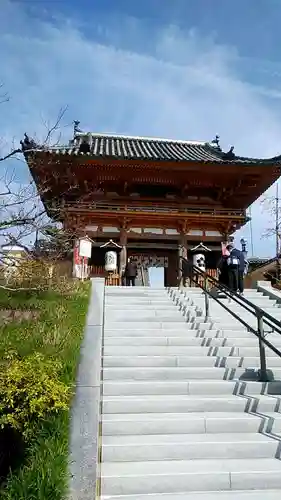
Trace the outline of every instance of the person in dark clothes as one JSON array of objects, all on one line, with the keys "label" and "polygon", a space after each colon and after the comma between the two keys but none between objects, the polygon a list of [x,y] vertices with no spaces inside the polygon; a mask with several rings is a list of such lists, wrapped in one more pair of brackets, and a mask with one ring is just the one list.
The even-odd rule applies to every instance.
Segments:
[{"label": "person in dark clothes", "polygon": [[125,271],[126,286],[131,286],[129,285],[135,286],[135,282],[137,275],[137,266],[136,262],[135,262],[129,258],[128,259]]},{"label": "person in dark clothes", "polygon": [[236,292],[243,294],[244,290],[244,282],[245,260],[244,253],[234,247],[233,243],[229,243],[226,248],[229,252],[229,257],[227,258],[228,274],[228,280],[229,284],[228,285],[231,291]]},{"label": "person in dark clothes", "polygon": [[224,255],[222,255],[219,261],[218,266],[219,275],[218,279],[219,283],[228,287],[229,287],[229,283],[228,266],[227,262],[228,256]]}]

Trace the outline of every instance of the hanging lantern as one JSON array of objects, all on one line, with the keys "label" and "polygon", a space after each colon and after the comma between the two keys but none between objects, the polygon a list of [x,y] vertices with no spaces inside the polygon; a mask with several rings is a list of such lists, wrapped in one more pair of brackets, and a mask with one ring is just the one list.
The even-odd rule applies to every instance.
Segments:
[{"label": "hanging lantern", "polygon": [[206,270],[206,264],[205,255],[202,253],[197,253],[193,255],[193,265],[200,269],[201,271],[205,272]]},{"label": "hanging lantern", "polygon": [[117,271],[117,253],[113,251],[107,251],[105,255],[105,270],[108,272],[113,272]]}]

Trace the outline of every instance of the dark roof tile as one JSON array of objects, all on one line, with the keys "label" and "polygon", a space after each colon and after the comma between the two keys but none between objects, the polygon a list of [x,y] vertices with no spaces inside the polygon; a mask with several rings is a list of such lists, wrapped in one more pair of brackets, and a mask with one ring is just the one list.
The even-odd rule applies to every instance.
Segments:
[{"label": "dark roof tile", "polygon": [[[128,159],[160,161],[195,162],[230,163],[267,164],[281,164],[281,156],[267,159],[260,159],[235,156],[231,159],[227,158],[225,153],[218,148],[208,143],[192,141],[183,141],[135,137],[118,136],[105,134],[78,134],[75,138],[75,144],[68,147],[51,148],[47,150],[49,153],[85,155],[97,158]],[[79,150],[79,142],[86,140],[90,146],[90,153],[81,153]]]}]

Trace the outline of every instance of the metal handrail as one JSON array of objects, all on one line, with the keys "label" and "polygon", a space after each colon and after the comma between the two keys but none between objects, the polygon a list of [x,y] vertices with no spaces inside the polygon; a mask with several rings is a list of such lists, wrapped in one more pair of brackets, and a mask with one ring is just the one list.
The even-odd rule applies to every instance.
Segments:
[{"label": "metal handrail", "polygon": [[[191,271],[196,274],[203,278],[207,278],[210,283],[219,290],[240,305],[243,305],[244,309],[253,314],[258,314],[263,316],[266,324],[272,328],[273,324],[276,330],[281,335],[281,322],[262,309],[258,306],[244,297],[230,290],[227,286],[222,284],[215,278],[207,273],[203,272],[202,270],[197,267],[192,265],[185,259],[182,256],[181,258],[188,266]],[[189,274],[187,278],[190,278]],[[254,309],[254,311],[251,310]]]},{"label": "metal handrail", "polygon": [[[195,266],[191,265],[185,258],[181,257],[182,260],[186,266],[181,266],[182,277],[187,278],[202,289],[204,293],[205,303],[205,321],[209,319],[209,298],[214,299],[224,309],[229,313],[259,339],[259,353],[260,361],[259,380],[263,382],[269,381],[267,370],[266,362],[265,345],[281,358],[281,351],[265,338],[264,329],[264,323],[281,335],[281,323],[269,314],[244,297],[242,297],[236,293],[231,291],[228,287],[220,283],[216,279],[205,273]],[[256,316],[257,322],[257,329],[253,328],[248,322],[244,320],[229,307],[221,302],[219,298],[212,294],[210,290],[208,290],[208,282],[210,282],[217,290],[233,300],[241,306],[245,310]],[[195,277],[201,276],[203,279],[203,284],[197,279]],[[184,274],[186,269],[188,269],[188,274]]]}]

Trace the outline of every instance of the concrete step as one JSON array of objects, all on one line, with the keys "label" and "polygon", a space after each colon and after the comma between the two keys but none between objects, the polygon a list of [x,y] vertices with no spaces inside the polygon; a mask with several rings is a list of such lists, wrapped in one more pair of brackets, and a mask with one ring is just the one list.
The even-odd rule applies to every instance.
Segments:
[{"label": "concrete step", "polygon": [[176,323],[187,322],[183,315],[181,315],[178,311],[174,311],[171,313],[163,311],[158,311],[154,313],[147,312],[146,314],[140,314],[136,312],[131,311],[129,314],[125,312],[119,313],[110,313],[110,320],[105,319],[105,325],[111,324],[115,322],[124,323],[132,323],[133,321],[141,323],[146,322],[153,323],[157,323],[167,322]]},{"label": "concrete step", "polygon": [[150,322],[146,321],[126,322],[113,322],[109,320],[105,322],[104,329],[107,336],[111,330],[113,335],[121,336],[122,332],[126,332],[126,335],[131,335],[133,336],[138,334],[138,332],[146,332],[144,333],[150,336],[153,332],[163,335],[165,331],[171,332],[171,335],[173,335],[178,331],[184,332],[189,329],[197,330],[195,323],[187,323],[183,321],[177,322],[168,322],[156,321]]},{"label": "concrete step", "polygon": [[206,396],[158,395],[140,396],[105,396],[102,403],[103,413],[162,413],[170,413],[205,412],[241,412],[254,410],[256,412],[272,412],[279,411],[280,405],[280,398],[276,397],[264,396],[264,395],[257,397],[249,395],[246,397],[239,397],[232,395],[219,396],[217,395]]},{"label": "concrete step", "polygon": [[198,337],[220,337],[251,338],[251,339],[255,338],[254,334],[244,329],[233,329],[229,323],[225,329],[223,325],[202,323],[202,327],[200,330],[195,323],[164,323],[152,322],[148,323],[146,322],[126,323],[122,324],[117,322],[115,323],[106,322],[104,329],[106,337],[113,336],[148,336],[150,337],[154,335],[161,336],[186,336],[190,335]]},{"label": "concrete step", "polygon": [[[123,495],[161,493],[173,493],[187,491],[202,491],[260,489],[273,489],[281,488],[281,461],[272,458],[262,459],[252,459],[207,460],[161,461],[131,462],[105,462],[101,464],[101,495]],[[237,500],[239,499],[239,492],[237,492]]]},{"label": "concrete step", "polygon": [[[261,309],[267,313],[267,314],[275,316],[280,316],[281,312],[281,309],[277,307],[267,306],[269,305],[262,304]],[[247,310],[240,306],[230,304],[229,307],[230,310],[235,313],[240,313],[244,315],[249,314],[253,315],[254,314],[254,308],[252,313],[251,310]],[[216,313],[218,313],[217,314],[221,312],[221,314],[225,315],[229,314],[227,310],[223,308],[219,305],[213,306],[211,303],[210,308],[210,314],[212,315]]]},{"label": "concrete step", "polygon": [[144,435],[104,436],[102,439],[102,456],[104,462],[119,462],[124,461],[129,462],[133,461],[180,460],[215,459],[256,458],[274,458],[277,451],[278,441],[264,435],[257,433],[241,433],[208,434],[181,434],[159,435]]},{"label": "concrete step", "polygon": [[[195,328],[190,330],[184,324],[180,324],[175,330],[163,328],[153,328],[145,329],[140,328],[132,329],[113,329],[112,326],[105,328],[105,345],[114,344],[120,338],[120,346],[123,339],[127,338],[129,343],[132,339],[132,345],[134,344],[134,340],[137,336],[138,339],[143,338],[145,343],[147,340],[151,345],[160,343],[162,346],[164,341],[168,341],[169,345],[184,345],[221,346],[219,345],[228,346],[256,346],[258,341],[256,336],[252,332],[233,330],[220,330],[216,329],[210,330],[202,330],[200,331]],[[280,336],[274,333],[269,333],[266,338],[273,343],[277,347],[281,347]]]},{"label": "concrete step", "polygon": [[105,294],[105,298],[111,297],[122,298],[126,297],[131,298],[140,298],[144,297],[152,299],[160,298],[164,298],[168,296],[167,292],[164,290],[154,290],[151,288],[146,289],[146,290],[142,287],[135,288],[129,287],[125,287],[121,290],[107,290]]},{"label": "concrete step", "polygon": [[[146,346],[164,346],[171,345],[194,346],[199,346],[203,345],[204,340],[199,338],[186,336],[186,332],[182,336],[176,337],[172,337],[162,336],[163,332],[161,329],[161,336],[155,336],[152,331],[151,336],[136,336],[134,337],[130,335],[120,337],[116,336],[105,337],[104,342],[105,349],[108,349],[108,347],[113,346],[118,347],[123,350],[123,346],[129,347]],[[222,345],[223,340],[219,339],[214,339],[215,345]],[[105,350],[104,352],[108,353],[109,351]]]},{"label": "concrete step", "polygon": [[132,297],[105,297],[105,306],[107,307],[110,305],[114,305],[118,306],[122,308],[128,305],[128,304],[132,304],[138,306],[149,305],[153,306],[157,308],[159,305],[168,304],[173,305],[174,303],[168,296],[164,296],[162,297],[153,298],[149,297],[138,297],[140,298]]},{"label": "concrete step", "polygon": [[[260,303],[268,303],[272,305],[277,305],[276,301],[270,299],[269,297],[257,294],[255,295],[250,296],[246,294],[244,294],[244,298],[250,302],[255,303],[253,304]],[[185,293],[175,292],[174,297],[176,297],[180,296],[190,300],[204,300],[204,294],[202,293],[195,293],[197,294],[187,292]],[[218,298],[219,301],[223,301],[225,303],[237,304],[239,302],[226,296],[222,297],[222,296]],[[211,301],[214,303],[217,303],[217,297],[213,298],[209,296]]]},{"label": "concrete step", "polygon": [[180,308],[179,307],[172,303],[167,301],[168,302],[161,302],[161,304],[157,305],[156,307],[154,303],[142,304],[134,305],[130,303],[124,304],[123,304],[121,308],[120,305],[116,304],[109,304],[106,306],[107,310],[115,314],[115,313],[120,311],[121,310],[122,312],[126,311],[134,311],[144,313],[148,312],[146,311],[151,311],[156,312],[164,310],[172,311],[176,311]]},{"label": "concrete step", "polygon": [[207,322],[199,320],[194,321],[196,328],[203,330],[209,329],[216,330],[220,330],[225,331],[223,330],[242,331],[247,331],[246,327],[244,327],[242,323],[238,322],[238,319],[235,323],[235,320],[223,321],[214,321],[213,319],[209,319],[211,320]]},{"label": "concrete step", "polygon": [[137,435],[164,434],[215,433],[243,433],[264,432],[281,433],[281,413],[273,412],[267,412],[265,416],[239,412],[213,412],[169,413],[162,413],[104,414],[102,417],[102,428],[103,436],[108,435]]},{"label": "concrete step", "polygon": [[153,494],[117,496],[112,495],[108,496],[102,496],[100,500],[172,500],[280,500],[280,490],[258,490],[239,490],[239,492],[231,490],[227,491],[205,492],[189,492]]},{"label": "concrete step", "polygon": [[[191,287],[187,286],[185,287],[181,287],[180,289],[177,287],[171,287],[170,289],[174,291],[183,291],[189,294],[201,294],[203,293],[201,288],[199,287]],[[244,295],[255,297],[256,296],[263,296],[263,293],[259,291],[256,289],[246,288],[244,291]]]},{"label": "concrete step", "polygon": [[[175,345],[153,346],[155,345],[122,346],[114,345],[116,346],[105,345],[104,350],[104,355],[107,356],[183,356],[219,357],[238,356],[243,356],[247,357],[251,356],[255,357],[259,355],[258,338],[256,344],[251,347],[219,346],[199,346]],[[278,357],[270,349],[266,349],[267,355],[271,357]]]},{"label": "concrete step", "polygon": [[[238,379],[245,380],[258,380],[258,367],[241,367],[237,368],[231,367],[227,368],[221,367],[182,367],[176,366],[172,367],[156,367],[151,366],[149,367],[105,367],[103,370],[103,376],[104,380],[181,380],[185,379],[228,380]],[[271,369],[273,380],[281,380],[281,367],[267,367]]]},{"label": "concrete step", "polygon": [[220,329],[218,324],[217,324],[211,329],[207,329],[206,331],[203,327],[201,330],[197,335],[200,337],[212,337],[218,338],[216,337],[235,339],[245,338],[252,339],[257,339],[257,338],[253,333],[246,330],[238,330],[240,329],[235,330],[235,329],[228,325],[227,328],[223,327]]},{"label": "concrete step", "polygon": [[[206,367],[234,368],[238,367],[250,368],[260,368],[260,359],[257,352],[257,356],[226,356],[204,355],[204,353],[201,355],[195,355],[187,356],[183,354],[175,355],[170,354],[166,356],[162,355],[157,356],[157,355],[150,356],[146,355],[135,356],[131,355],[121,356],[103,356],[103,364],[104,368],[111,367],[183,367],[193,367],[197,368]],[[275,368],[275,367],[280,368],[280,374],[281,372],[281,360],[278,356],[272,357],[267,356],[267,365],[268,369]]]},{"label": "concrete step", "polygon": [[[189,330],[184,323],[179,325],[173,329],[161,328],[161,324],[157,324],[157,328],[153,328],[155,324],[144,324],[148,326],[139,326],[139,323],[136,323],[136,328],[131,327],[129,328],[125,327],[121,328],[115,328],[111,325],[107,325],[104,330],[105,334],[105,340],[111,337],[115,338],[124,337],[132,338],[136,337],[151,338],[155,337],[157,338],[167,336],[180,336],[187,337],[189,334],[194,336],[199,335],[199,331],[195,329]],[[214,334],[217,332],[213,331],[210,333]]]},{"label": "concrete step", "polygon": [[[239,311],[235,313],[240,319],[240,320],[230,315],[230,313],[227,315],[219,312],[216,314],[210,314],[210,320],[216,323],[233,324],[238,324],[242,325],[242,324],[241,320],[252,326],[254,325],[255,328],[257,328],[257,320],[256,316],[250,313],[248,314],[244,313],[244,311]],[[278,321],[280,321],[280,315],[277,314],[273,314],[272,317]],[[203,317],[204,316],[199,316],[197,312],[196,319]],[[264,323],[264,328],[266,328],[268,324]],[[270,323],[270,320],[268,320],[268,323]]]},{"label": "concrete step", "polygon": [[[116,336],[112,337],[112,336],[104,338],[104,346],[107,348],[111,346],[119,346],[123,353],[123,346],[134,347],[140,346],[145,347],[153,346],[154,347],[161,346],[204,347],[227,347],[231,348],[236,347],[239,349],[244,348],[257,348],[258,339],[255,336],[235,339],[236,338],[214,337],[199,337],[187,335],[185,333],[181,336],[174,337],[168,336],[157,336],[153,335],[149,336],[140,336],[134,337],[129,335],[120,337]],[[267,340],[274,342],[274,346],[281,349],[281,337],[276,337],[268,336]],[[250,353],[250,351],[242,351],[245,352]],[[110,351],[104,351],[108,353]]]},{"label": "concrete step", "polygon": [[140,303],[147,301],[154,302],[170,299],[169,295],[164,293],[158,293],[154,294],[148,293],[141,293],[137,294],[131,291],[129,293],[117,294],[106,294],[105,297],[105,303],[110,302],[114,302],[122,304],[125,301],[134,301]]},{"label": "concrete step", "polygon": [[122,300],[125,296],[132,299],[147,300],[157,300],[161,299],[170,298],[170,296],[166,291],[158,292],[160,291],[153,292],[152,290],[148,291],[143,291],[143,289],[131,290],[133,289],[128,289],[121,293],[105,293],[105,299],[108,300]]},{"label": "concrete step", "polygon": [[104,355],[109,356],[156,356],[179,355],[183,355],[208,356],[213,354],[214,351],[218,355],[239,355],[239,349],[235,347],[222,347],[216,348],[201,346],[181,346],[183,345],[175,346],[170,345],[162,346],[152,346],[154,345],[143,346],[138,346],[104,346]]},{"label": "concrete step", "polygon": [[155,307],[148,309],[145,307],[140,309],[136,309],[132,305],[129,309],[124,308],[120,309],[119,308],[113,309],[109,309],[111,318],[114,322],[118,317],[126,316],[130,316],[132,317],[131,321],[134,321],[140,319],[145,322],[146,317],[150,319],[152,317],[157,316],[167,318],[180,316],[181,317],[182,315],[176,306],[168,307],[167,310],[162,308],[156,309]]},{"label": "concrete step", "polygon": [[[255,303],[251,300],[252,305],[269,312],[268,314],[272,313],[273,314],[280,314],[281,309],[278,306],[266,301]],[[236,302],[222,302],[223,305],[235,312],[239,311],[243,311],[245,312],[249,311],[254,310],[254,306],[252,310],[251,305],[245,305],[246,308]],[[217,302],[210,301],[209,305],[211,313],[215,312],[220,310],[226,313],[228,311]],[[204,301],[196,299],[198,300],[193,300],[191,305],[197,306],[204,310],[205,305]]]},{"label": "concrete step", "polygon": [[[250,294],[246,293],[244,293],[244,298],[252,302],[268,302],[272,304],[276,304],[276,300],[271,300],[270,298],[266,296],[261,294],[261,293]],[[178,292],[180,291],[176,292],[176,293],[183,296],[196,298],[200,298],[204,297],[204,295],[201,291],[201,293],[196,293],[196,294],[188,292]],[[223,300],[226,302],[237,303],[235,300],[225,296],[226,297],[218,300]],[[215,299],[210,299],[215,302]]]},{"label": "concrete step", "polygon": [[198,380],[188,381],[184,380],[174,381],[154,381],[152,385],[150,381],[121,381],[116,380],[112,381],[107,381],[103,382],[103,396],[144,395],[208,395],[206,396],[215,395],[248,395],[255,396],[265,394],[280,396],[281,400],[281,381],[275,381],[267,383],[255,382],[248,381],[244,382],[229,380]]},{"label": "concrete step", "polygon": [[[215,314],[211,313],[210,316],[211,320],[215,322],[223,322],[225,323],[229,321],[231,322],[234,321],[239,321],[228,313],[227,314],[218,312]],[[257,320],[256,316],[250,313],[245,313],[245,311],[232,311],[237,314],[241,319],[250,324],[251,327],[254,323],[254,325],[257,326]],[[270,311],[267,313],[269,314],[275,319],[279,321],[280,321],[281,315],[280,313],[277,314]]]}]

